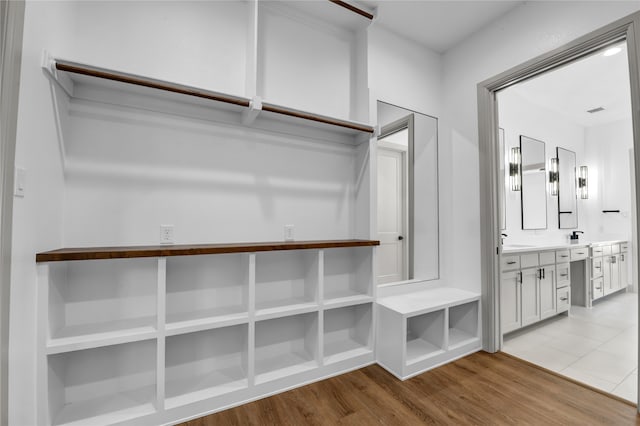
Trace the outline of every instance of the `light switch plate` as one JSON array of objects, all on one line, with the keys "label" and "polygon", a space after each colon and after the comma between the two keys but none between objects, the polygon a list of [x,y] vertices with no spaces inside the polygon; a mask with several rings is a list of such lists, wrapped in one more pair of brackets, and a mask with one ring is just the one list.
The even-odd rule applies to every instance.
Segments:
[{"label": "light switch plate", "polygon": [[26,186],[26,170],[22,168],[16,168],[15,177],[15,182],[14,195],[21,198],[25,196]]}]

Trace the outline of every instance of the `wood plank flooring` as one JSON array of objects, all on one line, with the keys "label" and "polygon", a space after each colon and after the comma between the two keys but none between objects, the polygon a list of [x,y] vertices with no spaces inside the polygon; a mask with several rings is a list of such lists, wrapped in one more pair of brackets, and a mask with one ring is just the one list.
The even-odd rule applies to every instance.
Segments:
[{"label": "wood plank flooring", "polygon": [[502,353],[492,354],[480,352],[402,382],[376,364],[368,367],[205,417],[186,422],[183,426],[242,425],[425,425],[441,424],[464,425],[640,425],[635,406],[592,390]]}]

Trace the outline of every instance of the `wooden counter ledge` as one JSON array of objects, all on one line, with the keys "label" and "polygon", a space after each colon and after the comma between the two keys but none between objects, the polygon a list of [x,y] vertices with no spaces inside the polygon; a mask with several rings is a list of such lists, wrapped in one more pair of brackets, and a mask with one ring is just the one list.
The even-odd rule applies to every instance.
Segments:
[{"label": "wooden counter ledge", "polygon": [[222,244],[165,245],[145,246],[103,247],[71,248],[66,248],[44,252],[36,254],[36,262],[45,262],[106,259],[179,256],[217,254],[251,252],[311,249],[372,246],[377,246],[381,242],[373,240],[329,240],[307,241],[238,243]]}]

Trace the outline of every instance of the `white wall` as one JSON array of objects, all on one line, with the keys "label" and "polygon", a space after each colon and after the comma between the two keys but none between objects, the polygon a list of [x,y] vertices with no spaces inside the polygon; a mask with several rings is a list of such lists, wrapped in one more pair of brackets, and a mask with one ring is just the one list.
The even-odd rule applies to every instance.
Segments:
[{"label": "white wall", "polygon": [[[478,189],[478,157],[477,84],[510,68],[571,41],[587,33],[640,9],[640,4],[633,2],[598,1],[594,2],[528,2],[517,8],[486,29],[482,30],[444,55],[444,106],[443,119],[440,123],[441,162],[442,166],[441,181],[442,194],[450,194],[450,199],[443,203],[442,217],[450,218],[442,231],[444,248],[445,272],[454,285],[480,292],[480,219]],[[465,263],[464,269],[458,265],[462,258]]]},{"label": "white wall", "polygon": [[[633,132],[631,119],[626,119],[609,124],[587,128],[585,134],[586,164],[589,168],[589,199],[581,201],[587,207],[590,218],[589,233],[600,239],[631,239],[631,174],[630,165],[631,157],[630,153],[633,147]],[[620,210],[620,213],[602,213],[602,210]]]},{"label": "white wall", "polygon": [[[505,132],[505,151],[508,157],[511,148],[519,145],[521,134],[545,143],[545,163],[548,167],[551,158],[556,158],[556,146],[575,152],[577,166],[584,164],[585,160],[585,130],[583,126],[576,124],[552,111],[532,103],[518,93],[516,88],[508,88],[498,93],[499,115],[499,123]],[[566,242],[572,230],[558,228],[558,201],[557,196],[551,196],[546,187],[547,219],[547,230],[522,230],[520,191],[510,191],[508,176],[505,193],[507,226],[505,232],[508,236],[504,243],[519,243],[538,244]],[[578,200],[578,230],[586,231],[588,226],[588,216],[582,200]],[[585,235],[580,238],[588,239],[590,235]]]}]

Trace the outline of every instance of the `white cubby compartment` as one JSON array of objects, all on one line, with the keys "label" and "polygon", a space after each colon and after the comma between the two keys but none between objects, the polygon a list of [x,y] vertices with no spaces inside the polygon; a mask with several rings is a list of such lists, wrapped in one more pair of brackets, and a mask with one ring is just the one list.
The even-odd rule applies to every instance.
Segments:
[{"label": "white cubby compartment", "polygon": [[270,315],[282,313],[300,308],[309,308],[313,306],[317,306],[319,269],[318,262],[318,250],[293,250],[289,251],[259,252],[256,256],[255,287],[255,295],[256,315]]},{"label": "white cubby compartment", "polygon": [[481,349],[479,321],[480,317],[480,294],[452,287],[439,287],[432,289],[387,297],[378,300],[377,319],[377,362],[397,377],[403,380],[425,371]]},{"label": "white cubby compartment", "polygon": [[248,254],[227,254],[167,257],[166,284],[166,302],[167,330],[171,330],[192,327],[206,326],[214,324],[223,325],[227,323],[248,318],[249,268]]},{"label": "white cubby compartment", "polygon": [[255,383],[259,384],[309,370],[318,366],[318,312],[302,314],[261,321],[255,323]]},{"label": "white cubby compartment", "polygon": [[478,339],[479,333],[478,329],[479,325],[478,301],[474,301],[463,304],[449,307],[449,312],[448,325],[449,329],[448,336],[448,349],[454,349]]},{"label": "white cubby compartment", "polygon": [[156,339],[63,353],[48,356],[49,417],[52,425],[65,425],[110,424],[153,413],[156,408]]},{"label": "white cubby compartment", "polygon": [[248,324],[232,326],[167,337],[166,342],[165,368],[166,382],[165,388],[166,402],[166,409],[243,389],[248,388]]},{"label": "white cubby compartment", "polygon": [[411,364],[444,352],[445,346],[445,310],[440,310],[428,313],[407,318],[406,347],[406,360],[407,364]]},{"label": "white cubby compartment", "polygon": [[324,277],[323,298],[326,303],[355,300],[365,297],[370,297],[372,293],[372,250],[368,247],[354,247],[350,248],[339,248],[324,251]]},{"label": "white cubby compartment", "polygon": [[58,262],[50,264],[48,296],[49,324],[49,345],[57,346],[61,345],[86,344],[86,340],[97,340],[117,336],[121,337],[124,333],[135,334],[153,333],[156,328],[158,265],[157,259],[118,259]]},{"label": "white cubby compartment", "polygon": [[324,316],[324,363],[328,364],[372,352],[372,303],[365,303],[357,305],[325,310],[323,314]]}]

